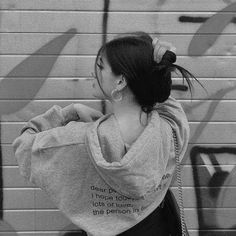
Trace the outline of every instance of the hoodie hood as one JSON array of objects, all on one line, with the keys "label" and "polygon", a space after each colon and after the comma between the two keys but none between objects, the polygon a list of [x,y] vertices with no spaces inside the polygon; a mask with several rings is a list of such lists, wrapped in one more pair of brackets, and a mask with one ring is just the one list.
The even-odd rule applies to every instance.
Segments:
[{"label": "hoodie hood", "polygon": [[95,122],[87,132],[87,142],[91,160],[101,177],[111,187],[121,194],[135,199],[144,198],[146,194],[150,193],[158,188],[158,184],[166,171],[166,168],[170,153],[171,146],[172,144],[170,136],[171,128],[166,122],[164,124],[157,111],[153,110],[149,122],[141,134],[131,146],[127,153],[125,153],[125,144],[122,138],[117,121],[113,113],[103,116]]}]

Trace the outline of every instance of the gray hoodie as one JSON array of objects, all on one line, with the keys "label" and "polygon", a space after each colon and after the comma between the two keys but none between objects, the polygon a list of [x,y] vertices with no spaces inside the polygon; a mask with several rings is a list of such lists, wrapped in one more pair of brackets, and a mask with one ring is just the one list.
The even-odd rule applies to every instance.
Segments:
[{"label": "gray hoodie", "polygon": [[184,112],[179,102],[171,97],[165,103],[156,105],[151,114],[150,121],[141,134],[129,148],[122,139],[118,124],[113,113],[107,114],[92,122],[76,121],[70,121],[71,116],[75,116],[74,104],[62,108],[56,105],[43,114],[31,119],[24,127],[19,137],[13,142],[13,146],[21,175],[47,193],[55,204],[75,225],[84,230],[91,236],[109,236],[116,235],[125,231],[137,224],[154,211],[162,201],[170,185],[176,168],[175,157],[175,150],[173,136],[173,131],[175,131],[179,148],[181,162],[187,147],[189,136],[189,126]]}]

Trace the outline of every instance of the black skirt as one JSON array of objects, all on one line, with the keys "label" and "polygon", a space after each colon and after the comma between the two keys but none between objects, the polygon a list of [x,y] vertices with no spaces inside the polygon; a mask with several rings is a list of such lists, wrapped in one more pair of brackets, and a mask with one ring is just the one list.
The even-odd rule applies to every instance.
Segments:
[{"label": "black skirt", "polygon": [[163,208],[160,206],[163,204],[160,204],[154,211],[143,220],[128,230],[118,235],[119,236],[165,236],[169,236],[169,234],[167,222],[165,218],[164,219]]}]

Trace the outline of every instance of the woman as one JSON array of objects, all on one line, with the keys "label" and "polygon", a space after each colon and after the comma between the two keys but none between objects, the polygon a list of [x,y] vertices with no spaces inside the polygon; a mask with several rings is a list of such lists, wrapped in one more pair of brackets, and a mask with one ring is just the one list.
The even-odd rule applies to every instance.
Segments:
[{"label": "woman", "polygon": [[174,98],[170,97],[171,85],[171,72],[178,69],[190,85],[189,77],[192,76],[188,71],[177,65],[173,64],[176,59],[174,52],[165,55],[166,50],[174,51],[174,47],[170,44],[153,39],[148,34],[140,32],[114,39],[101,47],[97,55],[95,63],[95,75],[98,83],[94,85],[95,91],[94,96],[101,99],[106,99],[110,101],[113,109],[112,113],[104,115],[100,112],[81,104],[72,104],[63,108],[56,105],[43,114],[31,119],[21,131],[21,135],[14,141],[13,145],[21,175],[45,191],[56,205],[72,222],[92,236],[131,235],[168,235],[168,230],[161,214],[161,204],[170,185],[175,168],[175,153],[173,135],[173,130],[176,134],[181,161],[186,150],[189,137],[189,126],[184,112],[181,106]]}]

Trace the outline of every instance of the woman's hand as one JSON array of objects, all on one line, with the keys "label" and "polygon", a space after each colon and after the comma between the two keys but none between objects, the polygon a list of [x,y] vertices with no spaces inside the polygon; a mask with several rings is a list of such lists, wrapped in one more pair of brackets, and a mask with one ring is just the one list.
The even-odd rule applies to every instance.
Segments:
[{"label": "woman's hand", "polygon": [[171,51],[175,53],[176,53],[176,47],[172,46],[174,45],[170,43],[165,41],[161,41],[157,38],[154,38],[152,42],[152,44],[154,48],[154,59],[158,64],[161,61],[163,56],[167,50]]},{"label": "woman's hand", "polygon": [[66,124],[70,122],[71,121],[78,121],[87,122],[91,122],[99,118],[104,115],[100,112],[100,111],[79,103],[73,103],[67,106],[62,109],[62,115],[64,118],[64,123]]},{"label": "woman's hand", "polygon": [[96,120],[102,116],[104,116],[102,115],[104,114],[99,111],[88,106],[78,103],[73,105],[75,106],[74,107],[79,117],[79,121],[87,122],[91,122]]}]

